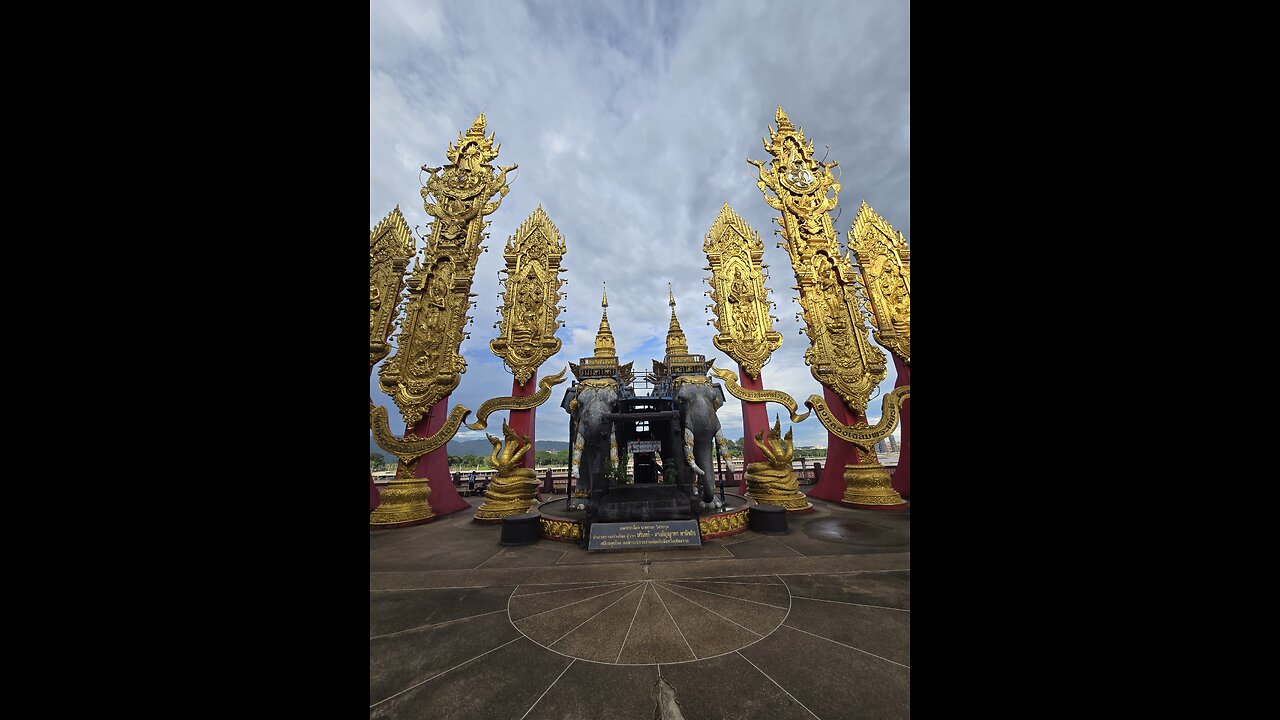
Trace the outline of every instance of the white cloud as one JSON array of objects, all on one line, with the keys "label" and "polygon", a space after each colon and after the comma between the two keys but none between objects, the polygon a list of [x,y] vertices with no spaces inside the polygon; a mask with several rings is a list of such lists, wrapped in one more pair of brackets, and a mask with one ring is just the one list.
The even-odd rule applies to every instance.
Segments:
[{"label": "white cloud", "polygon": [[[444,164],[444,149],[483,110],[501,148],[498,164],[520,163],[510,193],[490,220],[488,247],[476,270],[473,336],[462,345],[470,367],[450,401],[475,409],[487,398],[511,393],[510,376],[486,346],[494,334],[502,243],[540,203],[567,240],[565,326],[558,334],[565,346],[539,370],[542,377],[591,352],[600,317],[600,282],[608,281],[610,319],[620,356],[641,370],[662,353],[669,314],[666,283],[672,283],[689,348],[732,368],[732,362],[711,344],[702,240],[725,201],[762,235],[784,344],[764,371],[765,385],[791,394],[799,402],[822,390],[802,361],[807,339],[800,334],[789,258],[776,246],[774,211],[764,203],[746,158],[768,159],[760,143],[780,104],[828,160],[838,160],[842,190],[836,228],[842,244],[858,205],[864,199],[910,238],[910,76],[909,3],[812,2],[791,4],[781,13],[769,2],[623,3],[551,2],[421,3],[375,0],[370,9],[370,228],[398,204],[411,226],[429,227],[419,193],[419,166]],[[564,385],[538,413],[538,438],[567,440],[567,417],[558,406]],[[814,417],[794,427],[797,445],[825,445],[826,432]],[[742,435],[739,403],[731,398],[721,412],[726,438]],[[397,431],[398,414],[376,388],[376,369],[371,386],[374,401],[389,407]],[[892,364],[880,392],[891,390],[895,376]],[[502,412],[490,419],[490,427],[501,426]],[[771,403],[769,417],[784,410]]]}]

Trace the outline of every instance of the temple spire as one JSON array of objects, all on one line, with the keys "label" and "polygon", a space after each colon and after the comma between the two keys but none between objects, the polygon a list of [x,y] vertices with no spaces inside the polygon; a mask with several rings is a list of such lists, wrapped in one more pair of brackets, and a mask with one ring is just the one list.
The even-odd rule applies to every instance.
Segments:
[{"label": "temple spire", "polygon": [[669,282],[669,304],[671,308],[671,315],[666,343],[666,355],[670,357],[677,354],[688,354],[687,341],[678,321],[675,310],[675,301]]},{"label": "temple spire", "polygon": [[602,318],[596,338],[594,353],[594,357],[616,357],[616,352],[614,340],[607,318],[607,288],[602,290]]}]

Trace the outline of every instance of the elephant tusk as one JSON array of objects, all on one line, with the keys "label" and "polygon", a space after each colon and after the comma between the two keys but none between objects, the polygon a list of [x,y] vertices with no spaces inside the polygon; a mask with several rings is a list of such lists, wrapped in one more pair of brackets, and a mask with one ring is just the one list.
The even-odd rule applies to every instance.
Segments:
[{"label": "elephant tusk", "polygon": [[706,473],[696,464],[693,453],[694,443],[695,441],[693,431],[689,428],[684,428],[685,437],[686,461],[695,472],[701,477],[705,477]]}]

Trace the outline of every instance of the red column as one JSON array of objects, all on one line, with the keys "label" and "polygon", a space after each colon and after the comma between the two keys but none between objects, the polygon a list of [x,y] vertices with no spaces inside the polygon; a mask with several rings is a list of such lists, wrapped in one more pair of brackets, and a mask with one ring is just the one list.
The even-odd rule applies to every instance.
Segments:
[{"label": "red column", "polygon": [[[380,495],[373,480],[371,473],[370,474],[370,501],[371,505],[370,512],[371,513],[377,508],[380,503]],[[373,364],[370,364],[369,369],[370,377],[373,369]]]},{"label": "red column", "polygon": [[[421,458],[416,468],[415,477],[428,479],[428,486],[431,492],[427,501],[436,517],[445,515],[471,507],[457,492],[452,483],[448,465],[447,443]],[[412,434],[422,437],[430,436],[441,429],[447,420],[449,396],[445,396],[411,430]]]},{"label": "red column", "polygon": [[[746,469],[752,462],[765,462],[766,458],[756,444],[754,436],[769,429],[768,414],[765,403],[741,400],[744,432],[744,465],[739,482],[739,493],[745,495],[747,491]],[[745,389],[758,391],[764,389],[762,373],[758,379],[752,380],[741,364],[739,364],[739,385]]]},{"label": "red column", "polygon": [[[537,407],[529,410],[513,410],[509,411],[508,425],[518,434],[528,436],[532,445],[522,459],[524,468],[536,468],[536,456],[535,423]],[[513,377],[512,397],[525,397],[536,394],[537,373],[535,369],[524,386],[520,386]],[[540,484],[535,496],[538,502],[542,502]]]},{"label": "red column", "polygon": [[[859,456],[855,446],[828,432],[827,458],[823,468],[822,477],[808,494],[811,497],[837,502],[843,499],[847,485],[843,477],[845,465],[859,463]],[[849,409],[839,394],[824,385],[824,399],[835,418],[850,426],[858,415]]]},{"label": "red column", "polygon": [[[900,411],[901,439],[899,457],[899,463],[892,475],[892,487],[904,498],[908,498],[910,494],[909,483],[910,479],[909,428],[909,399],[903,403]],[[893,358],[897,374],[895,388],[910,384],[910,369],[895,354]]]}]

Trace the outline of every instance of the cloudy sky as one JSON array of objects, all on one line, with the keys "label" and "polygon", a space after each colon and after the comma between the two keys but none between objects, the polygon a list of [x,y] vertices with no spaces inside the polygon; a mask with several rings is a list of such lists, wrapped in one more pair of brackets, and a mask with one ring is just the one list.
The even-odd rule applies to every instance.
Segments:
[{"label": "cloudy sky", "polygon": [[[450,2],[372,0],[370,18],[370,229],[398,204],[409,223],[425,234],[429,222],[420,198],[420,165],[443,166],[446,146],[482,112],[502,149],[495,165],[519,163],[510,192],[491,219],[489,241],[476,269],[474,323],[462,348],[469,369],[449,401],[475,410],[486,398],[511,394],[511,376],[486,345],[496,334],[501,247],[540,203],[567,241],[563,349],[540,368],[540,378],[590,354],[600,318],[601,280],[608,283],[610,321],[622,362],[634,361],[638,376],[663,354],[668,319],[667,283],[671,282],[690,349],[736,371],[736,364],[714,347],[702,240],[725,202],[761,234],[783,344],[763,371],[765,385],[802,400],[822,390],[802,361],[806,348],[791,268],[748,159],[769,160],[761,142],[780,104],[822,157],[840,162],[836,172],[843,187],[835,227],[841,246],[863,199],[910,239],[910,3],[886,0],[569,2],[562,0]],[[538,412],[537,439],[567,440],[567,416],[558,406],[566,382]],[[795,426],[796,445],[826,445],[826,430],[813,417]],[[719,413],[726,438],[742,436],[741,404],[731,397]],[[378,390],[376,367],[370,382],[372,400],[389,408],[394,432],[403,432],[403,423],[389,398]],[[891,363],[880,392],[891,390],[896,376]],[[490,417],[490,431],[497,433],[506,412]],[[868,409],[873,422],[880,414],[878,396]],[[484,437],[464,428],[458,438]],[[783,408],[769,403],[770,419]]]}]

